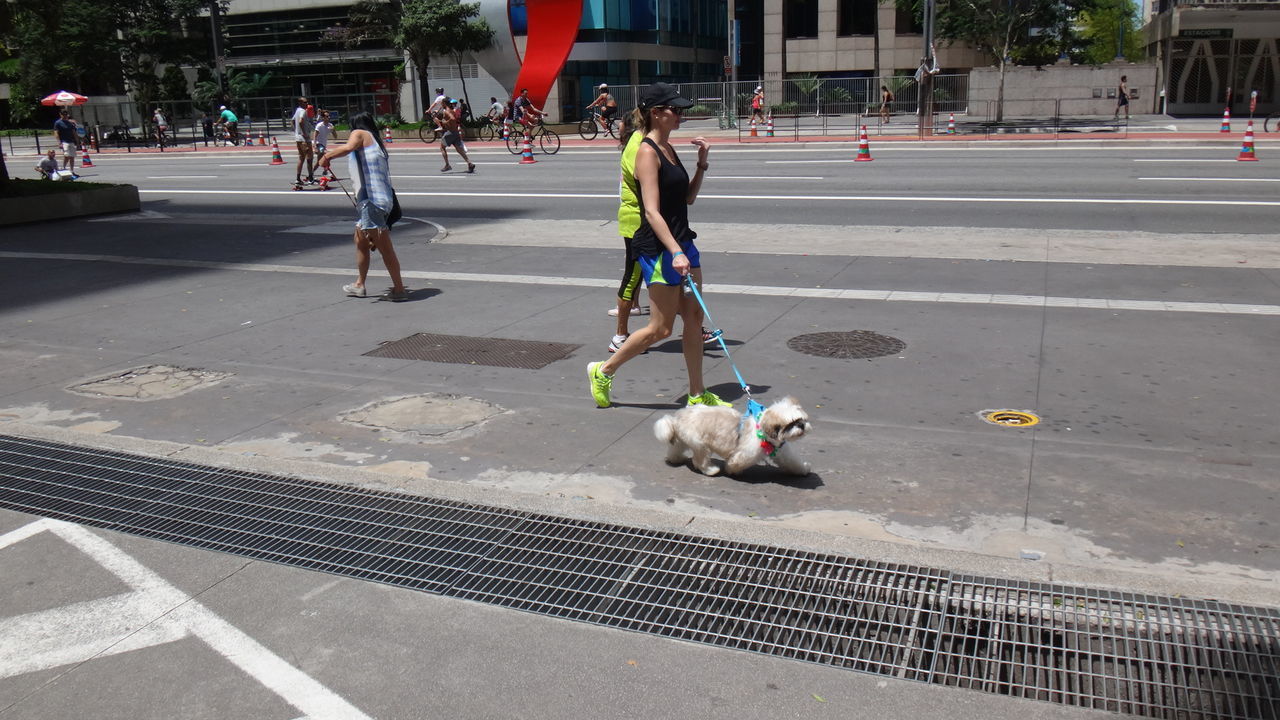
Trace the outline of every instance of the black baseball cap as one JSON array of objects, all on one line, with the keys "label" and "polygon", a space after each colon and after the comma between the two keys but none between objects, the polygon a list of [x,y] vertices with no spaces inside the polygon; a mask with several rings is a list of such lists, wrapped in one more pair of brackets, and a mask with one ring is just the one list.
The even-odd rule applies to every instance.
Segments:
[{"label": "black baseball cap", "polygon": [[680,95],[676,89],[667,83],[657,82],[646,87],[639,95],[639,108],[643,110],[658,106],[669,106],[677,108],[690,108],[694,102]]}]

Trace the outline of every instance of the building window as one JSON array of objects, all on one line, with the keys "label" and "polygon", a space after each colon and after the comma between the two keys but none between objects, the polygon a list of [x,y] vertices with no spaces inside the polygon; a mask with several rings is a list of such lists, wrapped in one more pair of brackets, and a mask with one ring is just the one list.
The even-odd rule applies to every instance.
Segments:
[{"label": "building window", "polygon": [[875,35],[877,20],[878,0],[839,0],[838,11],[838,26],[837,33],[841,36],[868,35]]},{"label": "building window", "polygon": [[897,35],[912,35],[923,34],[923,23],[922,16],[911,10],[905,10],[899,6],[896,12],[895,26]]},{"label": "building window", "polygon": [[816,38],[818,34],[818,0],[785,0],[784,11],[784,19],[785,37],[789,39],[802,38]]}]

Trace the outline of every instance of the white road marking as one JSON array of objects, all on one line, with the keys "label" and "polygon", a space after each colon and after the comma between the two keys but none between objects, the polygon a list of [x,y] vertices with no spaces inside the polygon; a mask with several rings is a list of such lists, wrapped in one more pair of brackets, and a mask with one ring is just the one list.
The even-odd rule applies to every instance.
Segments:
[{"label": "white road marking", "polygon": [[271,165],[268,163],[260,163],[252,163],[230,164],[221,164],[220,167],[268,167]]},{"label": "white road marking", "polygon": [[[1167,312],[1198,312],[1241,315],[1280,315],[1280,305],[1271,305],[1207,302],[1186,302],[977,293],[954,293],[907,290],[881,290],[716,284],[707,284],[704,293],[827,299],[931,302],[953,304],[1008,305],[1137,310]],[[104,255],[0,251],[0,258],[80,261],[225,270],[345,276],[350,275],[351,269],[267,264],[239,263]],[[581,278],[556,276],[414,271],[402,270],[403,277],[421,280],[545,285],[549,283],[570,286],[602,288],[617,286],[616,279]]]},{"label": "white road marking", "polygon": [[1280,182],[1280,178],[1216,178],[1202,177],[1198,178],[1192,177],[1140,177],[1139,180],[1154,181],[1175,181],[1198,182]]},{"label": "white road marking", "polygon": [[169,176],[147,176],[146,179],[215,179],[220,176],[212,175],[173,175]]},{"label": "white road marking", "polygon": [[1238,160],[1233,159],[1133,159],[1134,162],[1160,162],[1181,163],[1198,162],[1202,163],[1213,162],[1219,163],[1234,162]]},{"label": "white road marking", "polygon": [[0,620],[0,677],[66,665],[194,635],[210,645],[220,655],[313,720],[372,720],[364,713],[251,638],[126,553],[81,526],[44,518],[0,537],[0,549],[13,544],[12,536],[23,540],[41,531],[50,531],[81,551],[132,588],[131,593]]},{"label": "white road marking", "polygon": [[708,177],[708,180],[766,180],[770,181],[779,180],[822,180],[826,178],[819,176],[729,176],[713,175]]},{"label": "white road marking", "polygon": [[853,157],[842,159],[812,160],[766,160],[764,164],[828,164],[854,162]]},{"label": "white road marking", "polygon": [[[1280,201],[1165,199],[1131,198],[1088,198],[980,197],[920,195],[916,196],[836,195],[722,195],[701,193],[698,199],[758,201],[762,200],[803,201],[945,203],[1036,204],[1091,205],[1171,205],[1183,207],[1194,206],[1233,206],[1280,207]],[[405,191],[396,193],[400,196],[427,197],[447,197],[559,199],[617,199],[617,193],[537,193],[495,192]],[[291,191],[195,189],[140,189],[139,193],[169,195],[192,194],[225,195],[296,195]]]}]

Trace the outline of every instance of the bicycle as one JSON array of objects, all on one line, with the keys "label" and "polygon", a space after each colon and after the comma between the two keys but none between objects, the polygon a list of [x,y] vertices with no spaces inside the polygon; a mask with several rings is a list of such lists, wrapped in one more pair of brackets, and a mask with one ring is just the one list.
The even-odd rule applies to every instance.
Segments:
[{"label": "bicycle", "polygon": [[1263,124],[1264,132],[1268,133],[1275,132],[1280,132],[1280,112],[1274,112],[1266,117]]},{"label": "bicycle", "polygon": [[513,155],[520,154],[522,150],[521,145],[526,133],[531,144],[536,140],[539,148],[544,154],[555,154],[559,151],[561,144],[559,135],[546,127],[540,117],[536,125],[528,127],[519,122],[514,123],[513,132],[509,134],[506,140],[507,149]]},{"label": "bicycle", "polygon": [[[602,117],[602,113],[600,107],[590,108],[590,114],[579,122],[578,131],[579,135],[585,140],[594,140],[600,132],[601,128],[598,118]],[[604,129],[606,134],[612,138],[617,139],[614,124],[614,118],[608,118]]]},{"label": "bicycle", "polygon": [[475,131],[477,140],[484,141],[492,141],[501,135],[500,122],[488,116],[483,116],[483,124],[476,128]]}]

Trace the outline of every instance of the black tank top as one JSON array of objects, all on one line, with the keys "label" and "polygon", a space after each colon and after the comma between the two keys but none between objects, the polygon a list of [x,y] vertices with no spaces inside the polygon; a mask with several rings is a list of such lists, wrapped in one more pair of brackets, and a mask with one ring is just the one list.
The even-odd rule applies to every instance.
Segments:
[{"label": "black tank top", "polygon": [[[677,157],[674,163],[669,161],[657,144],[646,137],[643,142],[649,144],[657,154],[660,163],[658,172],[659,210],[673,236],[680,245],[695,239],[696,235],[688,226],[688,201],[689,176]],[[642,255],[658,255],[664,248],[650,225],[643,211],[645,200],[638,182],[636,193],[641,209],[641,225],[633,237],[632,244],[633,251]]]}]

